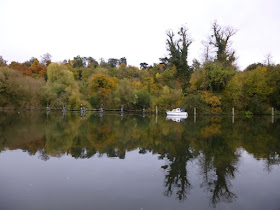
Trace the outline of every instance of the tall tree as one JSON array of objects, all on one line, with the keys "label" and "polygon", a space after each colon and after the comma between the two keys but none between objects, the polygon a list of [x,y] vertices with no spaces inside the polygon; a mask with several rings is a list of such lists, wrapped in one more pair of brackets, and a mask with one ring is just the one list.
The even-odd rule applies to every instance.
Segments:
[{"label": "tall tree", "polygon": [[6,66],[7,65],[7,61],[2,58],[4,57],[0,56],[0,68],[2,66]]},{"label": "tall tree", "polygon": [[87,62],[87,67],[94,68],[95,68],[99,65],[97,61],[92,57],[88,57],[86,58]]},{"label": "tall tree", "polygon": [[122,63],[126,65],[125,66],[127,65],[127,61],[126,57],[122,57],[122,59],[121,57],[119,63],[122,64]]},{"label": "tall tree", "polygon": [[33,74],[38,74],[43,70],[45,70],[46,73],[46,69],[45,68],[47,67],[42,66],[39,62],[37,58],[34,58],[32,65],[30,66],[30,70],[31,70]]},{"label": "tall tree", "polygon": [[181,27],[178,33],[180,39],[176,40],[175,35],[173,31],[168,31],[167,34],[168,38],[167,39],[167,49],[169,53],[169,58],[165,58],[160,60],[162,61],[167,60],[167,61],[177,67],[177,75],[181,81],[185,84],[188,84],[190,77],[191,73],[191,69],[188,63],[187,58],[188,60],[188,55],[189,47],[193,41],[192,40],[188,35],[188,31],[186,27]]},{"label": "tall tree", "polygon": [[41,56],[41,64],[47,66],[51,63],[51,59],[52,57],[49,53],[45,53],[45,54]]},{"label": "tall tree", "polygon": [[213,25],[212,23],[212,29],[213,33],[209,38],[209,44],[214,47],[216,48],[216,59],[221,62],[227,63],[228,64],[232,64],[236,59],[235,55],[235,51],[231,49],[230,48],[231,43],[230,42],[230,38],[237,33],[237,30],[231,27],[227,26],[228,27],[223,27],[219,25],[218,25],[217,21],[214,21]]},{"label": "tall tree", "polygon": [[82,67],[86,67],[86,57],[80,57],[80,55],[79,55],[75,57],[74,58],[73,63],[73,67],[76,68]]},{"label": "tall tree", "polygon": [[141,71],[142,69],[146,69],[148,66],[148,64],[144,62],[143,62],[141,64],[140,62],[140,67]]},{"label": "tall tree", "polygon": [[110,58],[109,57],[108,62],[112,68],[117,67],[119,65],[120,61],[119,59],[114,58]]}]

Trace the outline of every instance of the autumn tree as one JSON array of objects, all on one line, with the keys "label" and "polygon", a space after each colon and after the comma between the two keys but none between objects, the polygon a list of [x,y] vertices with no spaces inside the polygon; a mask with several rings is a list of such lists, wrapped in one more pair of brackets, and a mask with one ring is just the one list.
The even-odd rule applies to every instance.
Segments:
[{"label": "autumn tree", "polygon": [[39,60],[36,58],[35,57],[31,66],[30,65],[30,70],[31,70],[33,74],[37,74],[44,75],[46,79],[46,67],[39,63]]},{"label": "autumn tree", "polygon": [[112,93],[117,87],[117,80],[116,78],[112,78],[104,74],[94,74],[89,80],[89,85],[90,103],[91,103],[93,107],[99,106],[102,104],[105,106],[111,105],[110,104],[113,99],[112,98]]},{"label": "autumn tree", "polygon": [[42,95],[42,88],[45,84],[45,81],[41,78],[36,79],[32,77],[28,76],[24,76],[18,71],[11,69],[7,67],[0,67],[0,107],[19,108],[23,108],[27,109],[40,108],[40,102]]},{"label": "autumn tree", "polygon": [[183,94],[181,89],[172,89],[167,86],[164,86],[160,92],[160,96],[154,100],[154,105],[160,106],[158,107],[163,110],[170,109],[177,107],[180,107],[183,101]]},{"label": "autumn tree", "polygon": [[244,72],[240,72],[236,74],[235,74],[229,82],[223,92],[223,103],[224,109],[229,109],[232,107],[234,107],[236,111],[242,111],[246,110],[246,107],[245,107],[247,104],[246,99],[244,93],[244,88],[243,90],[244,84],[244,76],[245,76]]},{"label": "autumn tree", "polygon": [[138,96],[137,98],[136,90],[132,85],[130,81],[129,80],[125,78],[126,79],[119,80],[118,87],[115,93],[115,98],[116,104],[120,106],[124,106],[126,108],[133,108],[133,107],[137,102]]},{"label": "autumn tree", "polygon": [[63,105],[67,105],[68,107],[73,109],[75,108],[79,108],[80,102],[81,104],[79,88],[76,82],[75,82],[73,73],[63,64],[52,63],[48,66],[47,70],[47,74],[48,78],[47,84],[45,88],[46,96],[46,103],[48,103],[53,107],[57,107],[61,108]]},{"label": "autumn tree", "polygon": [[[88,61],[87,57],[82,57],[79,55],[75,57],[74,56],[73,60],[70,61],[70,63],[75,70],[78,74],[78,79],[81,80],[82,80],[82,75],[83,71],[87,66],[87,61]],[[92,61],[94,60],[89,59]]]},{"label": "autumn tree", "polygon": [[31,58],[23,63],[21,64],[28,67],[29,67],[33,64],[35,57],[31,57]]},{"label": "autumn tree", "polygon": [[188,55],[189,47],[192,43],[192,39],[189,37],[187,28],[183,27],[181,27],[178,33],[179,37],[177,40],[173,31],[168,31],[167,34],[167,49],[169,53],[169,57],[161,59],[162,62],[166,61],[176,66],[177,72],[177,76],[185,86],[188,84],[190,78],[191,72],[192,72],[187,60],[188,59]]},{"label": "autumn tree", "polygon": [[32,73],[32,72],[29,67],[18,62],[12,61],[9,66],[9,67],[13,69],[21,72],[23,76],[24,75],[30,75],[31,77]]},{"label": "autumn tree", "polygon": [[249,71],[241,72],[237,74],[231,79],[226,88],[223,94],[223,100],[238,109],[243,111],[247,110],[255,114],[260,114],[266,112],[269,106],[269,97],[273,90],[273,89],[269,84],[269,76],[267,68],[258,66],[256,69]]},{"label": "autumn tree", "polygon": [[212,25],[212,33],[210,37],[209,38],[209,44],[215,48],[216,50],[216,59],[221,62],[224,63],[229,64],[233,64],[233,63],[236,59],[235,55],[235,51],[231,49],[230,48],[231,43],[230,42],[230,38],[237,33],[237,30],[231,27],[223,27],[219,25],[218,24],[216,20]]},{"label": "autumn tree", "polygon": [[270,87],[268,85],[268,75],[267,68],[265,67],[259,67],[253,71],[247,72],[246,72],[244,84],[244,94],[248,102],[247,105],[247,109],[251,111],[256,114],[264,113],[268,108],[267,106],[268,104],[268,96],[271,92],[272,91]]}]

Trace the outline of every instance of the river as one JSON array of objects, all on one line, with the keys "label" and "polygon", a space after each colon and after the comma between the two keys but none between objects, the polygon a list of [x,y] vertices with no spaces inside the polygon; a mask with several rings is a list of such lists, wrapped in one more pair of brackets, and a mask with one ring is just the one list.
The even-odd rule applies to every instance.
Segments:
[{"label": "river", "polygon": [[84,117],[77,113],[67,113],[63,116],[61,112],[42,113],[38,112],[0,112],[0,209],[127,209],[147,210],[154,209],[279,209],[280,205],[280,118],[268,116],[257,116],[251,117],[237,116],[233,119],[229,116],[189,116],[186,120],[168,119],[164,116],[121,114],[108,112],[101,115],[97,113],[87,113]]}]

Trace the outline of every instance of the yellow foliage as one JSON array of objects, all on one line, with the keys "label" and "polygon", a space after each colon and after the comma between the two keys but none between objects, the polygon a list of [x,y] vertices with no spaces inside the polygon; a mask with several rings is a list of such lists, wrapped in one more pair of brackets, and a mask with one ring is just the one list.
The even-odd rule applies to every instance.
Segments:
[{"label": "yellow foliage", "polygon": [[116,78],[112,78],[106,75],[102,74],[94,74],[89,80],[90,93],[101,92],[102,94],[106,94],[110,93],[117,88],[117,80]]},{"label": "yellow foliage", "polygon": [[222,105],[221,101],[221,97],[219,96],[214,95],[212,92],[204,91],[200,92],[202,93],[202,99],[207,103],[211,110],[211,111],[216,112],[221,112],[221,105]]},{"label": "yellow foliage", "polygon": [[190,82],[190,91],[202,90],[206,90],[208,86],[208,82],[207,75],[206,71],[203,69],[201,69],[196,71],[191,75]]}]

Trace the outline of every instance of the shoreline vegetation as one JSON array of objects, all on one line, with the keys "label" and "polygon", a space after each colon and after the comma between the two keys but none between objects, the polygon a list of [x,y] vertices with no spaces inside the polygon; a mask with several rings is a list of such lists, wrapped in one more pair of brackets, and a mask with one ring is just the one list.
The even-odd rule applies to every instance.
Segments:
[{"label": "shoreline vegetation", "polygon": [[150,65],[144,62],[140,63],[140,68],[128,65],[125,56],[119,59],[111,58],[106,61],[102,59],[98,61],[91,57],[82,57],[78,55],[71,60],[65,60],[60,63],[51,62],[51,55],[47,53],[42,56],[40,60],[33,57],[28,61],[21,63],[14,61],[9,63],[0,55],[0,110],[45,110],[48,105],[51,109],[62,110],[63,105],[68,110],[79,110],[82,103],[88,111],[93,110],[98,111],[101,107],[105,110],[140,110],[144,109],[149,113],[155,112],[155,106],[160,114],[166,110],[178,107],[184,108],[191,115],[195,106],[198,114],[232,114],[232,107],[236,115],[243,114],[247,115],[258,114],[271,114],[274,107],[274,114],[279,114],[280,106],[280,64],[273,64],[271,54],[266,55],[264,62],[254,63],[241,70],[237,68],[235,51],[231,47],[231,39],[237,32],[235,28],[221,26],[214,20],[207,41],[202,42],[204,49],[203,60],[194,59],[191,66],[188,62],[189,47],[193,41],[189,35],[188,30],[185,26],[180,28],[178,32],[168,31],[166,45],[168,57],[160,58],[160,62]]},{"label": "shoreline vegetation", "polygon": [[[199,113],[196,109],[196,114],[194,114],[193,110],[188,112],[187,112],[189,116],[195,116],[193,115],[200,116],[245,116],[249,117],[254,115],[265,116],[269,116],[274,115],[272,116],[280,115],[280,111],[276,110],[272,115],[272,112],[260,113],[258,114],[248,113],[245,111],[232,114],[232,112],[223,112],[225,111],[219,112],[214,112],[204,113],[206,112]],[[102,115],[103,114],[109,113],[120,114],[140,114],[144,116],[149,115],[147,116],[154,115],[166,115],[166,110],[161,110],[156,113],[156,109],[150,109],[147,111],[146,109],[144,113],[143,114],[143,110],[139,110],[113,109],[103,109]],[[28,108],[24,109],[6,108],[0,107],[0,113],[3,112],[31,112],[29,113],[35,112],[33,113],[40,112],[50,112],[61,113],[63,109],[59,108],[52,108],[48,111],[44,108],[38,108],[32,109]],[[101,114],[99,109],[86,109],[86,112],[83,112],[83,114],[88,113],[97,113]],[[64,111],[72,113],[71,112],[75,113],[79,112],[80,114],[81,110],[79,109],[68,109]]]}]

